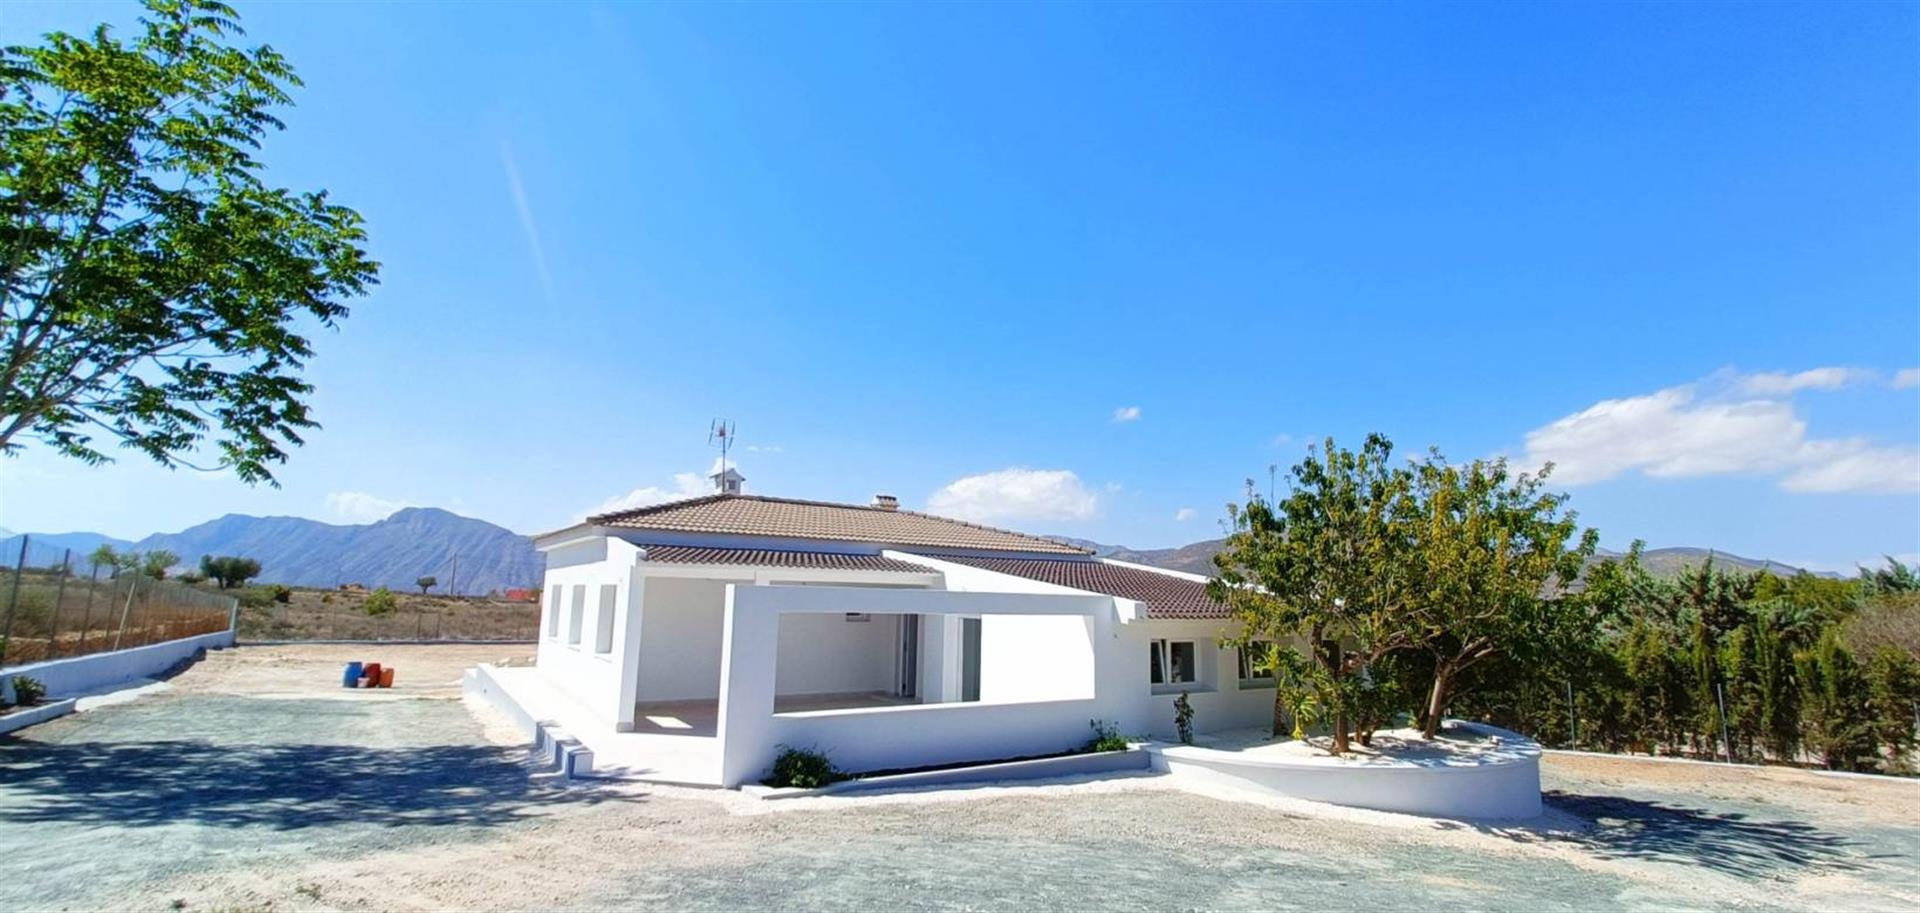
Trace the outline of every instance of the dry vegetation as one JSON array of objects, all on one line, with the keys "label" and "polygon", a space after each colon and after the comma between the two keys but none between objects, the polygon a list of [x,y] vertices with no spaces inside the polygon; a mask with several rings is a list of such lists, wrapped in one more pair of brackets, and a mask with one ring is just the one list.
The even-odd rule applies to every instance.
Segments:
[{"label": "dry vegetation", "polygon": [[453,597],[394,592],[397,607],[391,613],[370,615],[365,607],[369,592],[358,590],[293,589],[286,603],[249,599],[239,612],[238,638],[242,640],[398,640],[421,639],[534,641],[537,634],[539,607],[536,603],[512,602],[484,597]]}]

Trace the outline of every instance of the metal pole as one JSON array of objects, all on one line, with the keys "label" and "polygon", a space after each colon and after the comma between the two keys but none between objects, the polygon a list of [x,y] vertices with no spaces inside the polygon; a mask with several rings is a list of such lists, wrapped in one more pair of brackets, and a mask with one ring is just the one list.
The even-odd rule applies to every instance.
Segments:
[{"label": "metal pole", "polygon": [[23,534],[4,623],[4,631],[0,633],[0,662],[4,662],[7,647],[10,641],[29,542],[30,536]]},{"label": "metal pole", "polygon": [[1733,763],[1730,738],[1729,739],[1724,699],[1724,693],[1722,683],[1715,683],[1717,701],[1719,708],[1719,715],[1723,739],[1723,747],[1727,763]]},{"label": "metal pole", "polygon": [[69,575],[72,556],[72,551],[69,547],[64,553],[60,576],[56,591],[56,597],[49,626],[47,659],[53,659],[57,654],[57,640],[59,616],[67,579]]},{"label": "metal pole", "polygon": [[1567,691],[1569,706],[1570,747],[1577,748],[1577,712],[1572,682],[1570,677],[1567,682]]},{"label": "metal pole", "polygon": [[78,643],[76,647],[76,655],[81,655],[85,653],[86,640],[90,627],[90,620],[91,606],[94,600],[97,588],[98,564],[93,564],[88,585],[88,596],[83,615],[83,622]]},{"label": "metal pole", "polygon": [[139,577],[139,573],[129,574],[130,580],[129,591],[118,628],[116,631],[111,650],[118,650],[127,624]]}]

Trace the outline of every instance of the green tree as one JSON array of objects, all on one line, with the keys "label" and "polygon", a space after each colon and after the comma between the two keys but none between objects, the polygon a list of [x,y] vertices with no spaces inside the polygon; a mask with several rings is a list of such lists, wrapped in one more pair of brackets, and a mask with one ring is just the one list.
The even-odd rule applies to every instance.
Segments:
[{"label": "green tree", "polygon": [[415,586],[419,587],[423,596],[427,593],[428,590],[437,585],[437,578],[433,576],[422,576],[416,580]]},{"label": "green tree", "polygon": [[332,326],[376,279],[377,266],[360,246],[365,237],[360,216],[317,193],[268,186],[253,152],[280,123],[273,114],[299,82],[288,63],[270,47],[238,48],[230,40],[241,34],[232,9],[211,0],[149,0],[139,35],[124,42],[103,25],[83,36],[52,32],[38,45],[0,49],[0,453],[15,453],[31,438],[89,464],[107,461],[97,434],[169,466],[184,465],[206,445],[243,481],[273,481],[270,471],[315,423],[309,416],[302,370],[311,350],[301,325]]},{"label": "green tree", "polygon": [[[1418,643],[1434,660],[1421,719],[1427,738],[1436,736],[1449,701],[1466,682],[1463,676],[1490,659],[1548,647],[1576,604],[1560,598],[1597,546],[1597,534],[1590,529],[1576,540],[1577,517],[1565,509],[1566,495],[1543,491],[1548,469],[1537,475],[1511,474],[1504,460],[1477,460],[1465,466],[1452,466],[1436,451],[1416,467],[1412,540],[1405,554],[1413,581],[1409,615]],[[1545,660],[1543,655],[1522,658],[1523,664]]]},{"label": "green tree", "polygon": [[1829,629],[1814,648],[1801,656],[1799,661],[1809,745],[1820,753],[1826,766],[1833,769],[1856,771],[1870,769],[1876,748],[1875,727],[1869,704],[1867,683],[1851,653],[1842,644],[1835,630]]},{"label": "green tree", "polygon": [[389,614],[397,610],[397,600],[393,593],[386,587],[382,586],[369,593],[363,604],[363,610],[367,615],[374,616]]},{"label": "green tree", "polygon": [[1757,724],[1762,744],[1775,761],[1791,762],[1797,758],[1801,741],[1801,693],[1796,677],[1793,649],[1783,630],[1777,610],[1757,612],[1753,627],[1753,657],[1758,719]]},{"label": "green tree", "polygon": [[201,571],[204,575],[217,581],[221,589],[230,589],[242,585],[260,573],[261,569],[260,563],[254,559],[235,556],[217,556],[203,555],[200,563]]},{"label": "green tree", "polygon": [[156,580],[164,579],[168,570],[179,563],[179,556],[172,552],[162,549],[156,549],[145,554],[142,560],[140,570],[147,576]]},{"label": "green tree", "polygon": [[[1332,727],[1332,751],[1338,755],[1349,751],[1352,719],[1369,667],[1391,652],[1410,646],[1402,621],[1406,586],[1402,556],[1407,536],[1403,519],[1411,486],[1411,474],[1390,464],[1392,445],[1383,435],[1372,434],[1357,452],[1340,448],[1329,437],[1324,448],[1292,467],[1289,493],[1277,505],[1259,496],[1250,484],[1247,503],[1228,506],[1233,529],[1215,560],[1218,574],[1207,586],[1210,596],[1226,604],[1242,626],[1242,644],[1263,640],[1305,661],[1282,665],[1301,669],[1294,684],[1310,693],[1299,705],[1311,704]],[[1276,689],[1276,723],[1285,709],[1286,689]]]},{"label": "green tree", "polygon": [[1870,661],[1867,672],[1869,700],[1877,742],[1888,751],[1890,768],[1899,772],[1907,772],[1911,767],[1910,758],[1916,743],[1916,725],[1920,718],[1920,664],[1911,656],[1893,647],[1883,647]]},{"label": "green tree", "polygon": [[102,543],[89,556],[89,563],[96,575],[101,567],[109,568],[111,576],[117,577],[120,570],[120,561],[118,553],[110,544]]}]

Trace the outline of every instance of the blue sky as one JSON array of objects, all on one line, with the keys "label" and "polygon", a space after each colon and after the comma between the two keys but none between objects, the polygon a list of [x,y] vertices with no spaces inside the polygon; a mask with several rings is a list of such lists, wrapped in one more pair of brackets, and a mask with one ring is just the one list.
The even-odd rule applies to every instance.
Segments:
[{"label": "blue sky", "polygon": [[[750,491],[861,502],[875,492],[1016,528],[1158,547],[1218,535],[1223,503],[1317,437],[1386,432],[1406,450],[1558,460],[1577,508],[1616,547],[1636,537],[1839,568],[1880,553],[1920,554],[1920,375],[1920,291],[1920,8],[1910,4],[1713,5],[728,6],[239,4],[249,34],[289,55],[307,83],[265,156],[281,185],[326,188],[367,216],[384,282],[319,349],[308,372],[323,430],[282,470],[279,490],[154,468],[133,455],[96,470],[33,451],[0,467],[0,526],[140,535],[234,511],[362,521],[402,503],[443,506],[529,532],[562,526],[598,505],[672,496],[710,465],[704,432],[714,415],[737,421]],[[130,4],[0,6],[0,41],[133,18]]]}]

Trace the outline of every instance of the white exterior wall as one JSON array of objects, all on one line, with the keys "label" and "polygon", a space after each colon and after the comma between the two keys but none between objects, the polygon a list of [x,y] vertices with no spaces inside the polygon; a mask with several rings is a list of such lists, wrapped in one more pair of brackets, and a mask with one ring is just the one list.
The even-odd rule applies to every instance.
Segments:
[{"label": "white exterior wall", "polygon": [[[890,692],[895,691],[900,622],[895,616],[872,616],[865,622],[848,621],[844,614],[782,615],[778,620],[779,629],[775,688],[778,695]],[[711,671],[717,686],[719,675],[718,656]],[[716,617],[725,607],[716,605]]]},{"label": "white exterior wall", "polygon": [[649,577],[644,610],[645,628],[639,649],[638,701],[714,700],[718,695],[726,580],[679,577]]},{"label": "white exterior wall", "polygon": [[[1130,726],[1122,726],[1123,734],[1145,734],[1164,740],[1176,738],[1173,704],[1181,690],[1186,690],[1194,713],[1193,726],[1196,733],[1252,727],[1270,726],[1275,689],[1269,685],[1253,684],[1243,687],[1238,677],[1238,657],[1235,647],[1218,645],[1220,638],[1235,631],[1232,623],[1220,620],[1165,620],[1148,620],[1123,627],[1125,645],[1119,648],[1137,657],[1139,669],[1139,691],[1142,696],[1142,712]],[[1196,645],[1199,682],[1182,685],[1151,686],[1148,647],[1153,639],[1192,640]]]},{"label": "white exterior wall", "polygon": [[1091,619],[1085,617],[1053,616],[983,615],[981,619],[980,658],[980,702],[994,702],[1093,699],[1095,653]]},{"label": "white exterior wall", "polygon": [[[637,609],[644,599],[646,586],[633,569],[638,550],[623,541],[599,537],[549,550],[541,597],[542,608],[536,663],[547,679],[586,708],[597,719],[616,729],[630,729],[633,723],[633,703],[620,697],[631,692],[642,617]],[[595,650],[601,586],[614,586],[612,650],[603,654]],[[579,619],[580,631],[574,637],[572,611],[575,587],[584,587],[585,608]],[[554,600],[554,586],[561,587],[559,600]]]},{"label": "white exterior wall", "polygon": [[721,741],[722,785],[732,787],[761,778],[781,745],[817,747],[851,770],[870,770],[1054,752],[1084,744],[1091,735],[1086,721],[1122,714],[1131,695],[1125,669],[1109,668],[1110,651],[1087,647],[1092,656],[1093,698],[1014,703],[981,701],[777,714],[773,713],[779,622],[784,614],[859,612],[937,616],[1076,616],[1078,640],[1085,645],[1112,638],[1117,616],[1114,598],[1100,595],[889,590],[831,587],[729,586],[718,732]]}]

